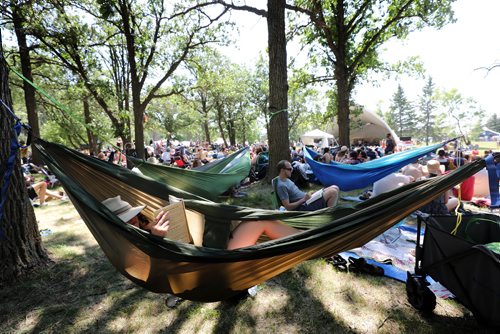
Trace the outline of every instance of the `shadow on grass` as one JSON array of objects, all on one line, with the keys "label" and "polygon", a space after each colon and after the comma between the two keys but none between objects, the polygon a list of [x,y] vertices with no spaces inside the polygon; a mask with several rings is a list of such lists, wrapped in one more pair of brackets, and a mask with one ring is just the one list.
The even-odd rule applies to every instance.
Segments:
[{"label": "shadow on grass", "polygon": [[[97,245],[87,246],[80,236],[70,233],[60,232],[52,235],[46,240],[46,245],[50,245],[49,249],[53,249],[59,246],[71,246],[82,247],[83,251],[80,255],[73,253],[67,254],[55,263],[46,268],[40,270],[28,279],[0,290],[0,332],[12,332],[29,329],[33,332],[69,332],[95,330],[109,322],[123,307],[132,305],[143,298],[147,292],[139,288],[135,289],[132,283],[128,283],[111,265]],[[87,313],[90,309],[99,307],[111,295],[112,301],[105,311],[98,313],[98,315],[89,317]],[[130,289],[129,293],[123,292]]]},{"label": "shadow on grass", "polygon": [[[216,324],[210,330],[214,333],[243,331],[280,332],[283,326],[290,326],[295,332],[306,333],[350,333],[355,331],[345,318],[338,316],[335,311],[303,283],[314,278],[314,270],[324,270],[326,265],[323,261],[311,261],[290,270],[274,278],[286,299],[282,307],[267,314],[263,312],[251,312],[256,300],[249,298],[236,303],[220,302],[211,310],[207,304],[185,301],[175,310],[169,310],[163,305],[164,296],[151,294],[122,277],[111,265],[97,245],[89,245],[83,237],[69,232],[58,232],[45,239],[46,246],[53,249],[59,246],[79,247],[81,251],[68,253],[54,264],[20,283],[0,289],[0,332],[28,331],[33,332],[99,332],[121,331],[138,332],[148,328],[148,323],[132,323],[140,320],[139,315],[144,306],[152,308],[154,313],[143,321],[155,321],[159,331],[166,333],[186,332],[185,326],[200,326],[199,332],[208,329],[202,326],[205,320],[213,320]],[[397,295],[388,295],[388,305],[381,305],[368,297],[357,292],[349,303],[352,308],[372,309],[379,308],[384,318],[378,325],[378,331],[390,333],[396,331],[408,333],[438,333],[489,332],[479,326],[471,316],[462,317],[438,315],[424,318],[407,304],[403,286],[390,290],[385,286],[392,284],[384,279],[331,273],[335,278],[365,280],[375,289],[385,289],[389,291],[397,291]],[[257,297],[265,298],[266,291],[270,293],[278,287],[266,284]],[[130,322],[130,327],[120,328],[119,321]],[[162,327],[164,317],[168,325]],[[350,298],[340,294],[338,298]],[[400,300],[396,304],[390,300]]]}]

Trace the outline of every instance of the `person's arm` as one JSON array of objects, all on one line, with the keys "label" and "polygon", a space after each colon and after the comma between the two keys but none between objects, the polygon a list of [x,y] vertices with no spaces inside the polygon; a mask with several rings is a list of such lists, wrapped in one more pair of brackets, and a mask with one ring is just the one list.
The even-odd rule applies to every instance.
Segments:
[{"label": "person's arm", "polygon": [[154,221],[150,222],[145,226],[144,227],[145,230],[149,230],[151,234],[158,236],[163,237],[167,234],[169,227],[169,212],[167,211],[160,211],[157,216],[156,216]]},{"label": "person's arm", "polygon": [[294,202],[290,202],[289,199],[283,200],[281,200],[282,204],[288,211],[292,211],[297,208],[303,204],[311,197],[307,192],[303,198],[299,200]]}]

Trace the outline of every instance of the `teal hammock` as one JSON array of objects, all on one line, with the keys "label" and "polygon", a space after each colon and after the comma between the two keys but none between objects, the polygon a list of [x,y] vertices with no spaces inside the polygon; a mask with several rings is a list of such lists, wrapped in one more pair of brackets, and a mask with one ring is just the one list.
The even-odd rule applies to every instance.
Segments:
[{"label": "teal hammock", "polygon": [[446,142],[384,156],[384,157],[355,165],[343,164],[335,162],[328,164],[313,160],[317,153],[306,147],[304,154],[306,160],[317,178],[324,186],[337,185],[343,191],[348,191],[367,187],[386,176],[396,171],[423,156],[438,149],[450,141]]}]

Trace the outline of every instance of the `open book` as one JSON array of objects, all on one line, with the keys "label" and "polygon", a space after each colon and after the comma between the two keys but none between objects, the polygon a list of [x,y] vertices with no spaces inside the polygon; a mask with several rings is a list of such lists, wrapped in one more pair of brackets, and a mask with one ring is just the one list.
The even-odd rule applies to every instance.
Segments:
[{"label": "open book", "polygon": [[184,202],[180,201],[171,204],[160,209],[155,212],[156,217],[160,211],[169,211],[169,228],[165,238],[182,242],[189,243],[191,242],[191,238],[189,232]]},{"label": "open book", "polygon": [[310,198],[306,201],[307,206],[308,205],[319,199],[323,196],[323,189],[320,189],[312,194]]}]

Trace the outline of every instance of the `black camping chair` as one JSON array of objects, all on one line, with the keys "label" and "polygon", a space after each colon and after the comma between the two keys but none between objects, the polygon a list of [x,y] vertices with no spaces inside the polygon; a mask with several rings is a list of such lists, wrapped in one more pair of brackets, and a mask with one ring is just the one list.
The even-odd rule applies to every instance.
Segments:
[{"label": "black camping chair", "polygon": [[[409,302],[417,309],[426,312],[432,311],[436,304],[435,295],[431,292],[425,279],[427,274],[440,283],[456,296],[458,300],[472,312],[481,325],[500,328],[500,267],[500,253],[497,247],[500,240],[500,215],[479,213],[470,215],[462,215],[460,224],[457,224],[457,216],[439,216],[419,215],[417,221],[417,238],[415,274],[407,273],[406,289]],[[421,245],[420,231],[425,221],[425,234]]]}]

